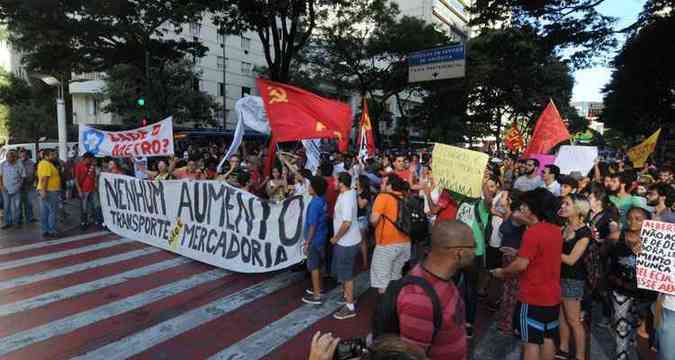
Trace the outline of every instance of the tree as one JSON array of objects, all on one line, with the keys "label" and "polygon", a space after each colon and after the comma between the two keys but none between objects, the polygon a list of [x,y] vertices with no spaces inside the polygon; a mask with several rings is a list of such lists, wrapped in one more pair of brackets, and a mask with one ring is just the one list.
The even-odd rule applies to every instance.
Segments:
[{"label": "tree", "polygon": [[169,38],[163,35],[173,32],[178,34],[184,23],[199,21],[205,6],[197,1],[171,0],[154,0],[136,1],[132,0],[110,1],[103,0],[81,1],[59,0],[40,1],[0,0],[0,20],[6,24],[13,45],[22,50],[28,70],[45,72],[55,75],[70,71],[81,72],[104,71],[117,64],[132,64],[142,69],[149,63],[177,60],[187,55],[202,56],[207,49],[197,41]]},{"label": "tree", "polygon": [[54,90],[36,81],[31,83],[3,70],[0,74],[0,137],[7,141],[11,136],[12,142],[37,141],[40,137],[55,138],[57,132],[56,113],[54,103]]},{"label": "tree", "polygon": [[124,64],[113,67],[109,72],[103,97],[110,99],[110,103],[105,107],[104,111],[113,113],[121,117],[125,125],[138,126],[143,118],[147,117],[150,122],[158,121],[172,115],[176,124],[192,124],[197,127],[216,125],[213,115],[217,105],[213,97],[199,90],[196,86],[201,78],[201,74],[195,73],[190,62],[185,61],[166,63],[150,68],[151,81],[148,85],[149,90],[145,94],[145,105],[142,107],[137,104],[138,99],[135,92],[138,77],[143,77],[143,72],[138,68],[132,65]]},{"label": "tree", "polygon": [[504,120],[515,121],[521,129],[531,130],[538,116],[543,110],[550,99],[554,101],[563,117],[571,117],[574,112],[569,105],[574,82],[568,63],[562,60],[546,46],[542,45],[541,38],[534,29],[524,27],[485,31],[477,37],[470,40],[468,46],[466,85],[466,111],[464,131],[469,138],[494,135],[499,145]]},{"label": "tree", "polygon": [[639,137],[649,135],[659,128],[663,128],[661,138],[667,138],[675,116],[675,70],[672,65],[672,59],[675,55],[675,39],[672,35],[675,28],[675,13],[671,12],[662,16],[656,16],[646,25],[632,35],[613,61],[614,69],[609,83],[604,90],[604,100],[605,108],[600,118],[606,126],[622,133],[634,143]]},{"label": "tree", "polygon": [[617,31],[612,28],[617,19],[600,14],[595,8],[606,0],[479,0],[469,9],[473,16],[471,24],[483,28],[492,28],[498,26],[520,28],[527,27],[531,29],[539,36],[541,44],[549,51],[557,51],[561,53],[569,54],[568,59],[572,67],[585,67],[591,65],[602,54],[614,48],[617,43],[615,33],[629,30],[625,29]]},{"label": "tree", "polygon": [[328,8],[350,3],[346,0],[222,0],[218,1],[208,1],[211,10],[215,12],[214,23],[224,33],[240,34],[246,31],[256,32],[261,41],[268,68],[268,77],[273,81],[287,82],[290,78],[290,71],[293,61],[296,60],[304,46],[308,43],[318,24],[323,23],[328,18]]},{"label": "tree", "polygon": [[[408,83],[407,55],[412,52],[450,43],[450,39],[441,31],[419,19],[410,17],[399,17],[400,11],[396,5],[385,0],[354,0],[347,5],[335,7],[331,21],[319,25],[316,36],[306,51],[306,63],[300,70],[319,83],[328,81],[336,88],[338,93],[368,95],[372,123],[375,134],[379,139],[379,122],[390,116],[386,108],[386,103],[393,97],[398,97],[399,106],[405,98],[413,95],[417,86]],[[401,107],[400,112],[407,118],[407,111]]]}]

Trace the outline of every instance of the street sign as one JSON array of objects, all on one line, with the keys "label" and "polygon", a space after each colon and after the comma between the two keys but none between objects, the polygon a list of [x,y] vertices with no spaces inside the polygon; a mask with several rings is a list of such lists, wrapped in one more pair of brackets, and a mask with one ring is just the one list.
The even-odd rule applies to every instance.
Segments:
[{"label": "street sign", "polygon": [[464,44],[453,45],[425,50],[413,53],[408,56],[409,78],[410,83],[445,79],[460,78],[465,76],[465,51]]}]

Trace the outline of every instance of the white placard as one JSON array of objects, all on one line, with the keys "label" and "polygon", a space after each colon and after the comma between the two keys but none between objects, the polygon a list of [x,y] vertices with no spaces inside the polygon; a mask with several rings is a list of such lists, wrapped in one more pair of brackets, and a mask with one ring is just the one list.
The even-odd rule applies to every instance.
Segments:
[{"label": "white placard", "polygon": [[141,157],[174,156],[174,140],[173,135],[172,116],[162,121],[143,127],[131,130],[114,132],[99,130],[84,124],[80,124],[79,129],[79,153],[82,155],[87,152],[91,153],[95,156],[100,157],[131,158]]},{"label": "white placard", "polygon": [[100,201],[106,226],[116,234],[167,250],[192,259],[232,271],[247,273],[257,273],[279,270],[298,263],[304,258],[303,245],[303,228],[306,208],[309,200],[308,195],[291,197],[281,202],[270,202],[222,182],[210,181],[145,181],[126,176],[104,173],[99,180]]},{"label": "white placard", "polygon": [[594,146],[580,146],[562,145],[555,160],[554,164],[560,168],[560,174],[570,174],[571,172],[578,171],[584,176],[593,168],[594,162],[598,156],[598,149]]},{"label": "white placard", "polygon": [[643,222],[641,233],[641,239],[642,243],[641,250],[637,260],[637,275],[638,287],[672,295],[675,295],[675,224],[647,220]]}]

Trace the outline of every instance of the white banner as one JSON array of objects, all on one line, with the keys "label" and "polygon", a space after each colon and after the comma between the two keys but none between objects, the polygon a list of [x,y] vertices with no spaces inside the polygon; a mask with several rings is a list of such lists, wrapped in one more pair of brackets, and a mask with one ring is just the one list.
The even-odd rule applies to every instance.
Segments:
[{"label": "white banner", "polygon": [[225,269],[238,272],[255,273],[279,270],[300,262],[303,258],[303,228],[305,212],[309,196],[293,196],[281,202],[271,202],[230,186],[223,182],[207,181],[145,181],[126,176],[103,173],[99,179],[101,205],[106,226],[116,234],[173,252],[192,259]]},{"label": "white banner", "polygon": [[84,124],[80,124],[79,129],[79,151],[80,155],[89,152],[98,157],[132,158],[139,157],[170,156],[174,156],[174,140],[173,135],[172,116],[162,121],[145,127],[124,131],[114,132],[99,130]]},{"label": "white banner", "polygon": [[321,159],[320,146],[320,139],[314,139],[310,140],[301,140],[305,150],[306,158],[305,168],[309,170],[314,174],[316,173],[319,167]]}]

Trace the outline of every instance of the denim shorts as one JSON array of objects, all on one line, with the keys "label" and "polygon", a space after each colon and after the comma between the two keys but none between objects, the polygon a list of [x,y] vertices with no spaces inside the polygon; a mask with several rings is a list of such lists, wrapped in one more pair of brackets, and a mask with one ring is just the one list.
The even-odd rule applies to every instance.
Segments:
[{"label": "denim shorts", "polygon": [[308,271],[312,271],[315,270],[320,269],[325,260],[325,246],[315,247],[317,246],[310,245],[308,251],[306,263]]},{"label": "denim shorts", "polygon": [[360,243],[352,246],[346,246],[335,245],[333,249],[333,254],[331,270],[333,275],[337,278],[338,282],[343,282],[352,280],[354,278],[355,274],[354,266],[356,257],[360,250]]},{"label": "denim shorts", "polygon": [[561,297],[571,299],[576,299],[581,300],[584,295],[585,280],[569,279],[561,278]]}]

